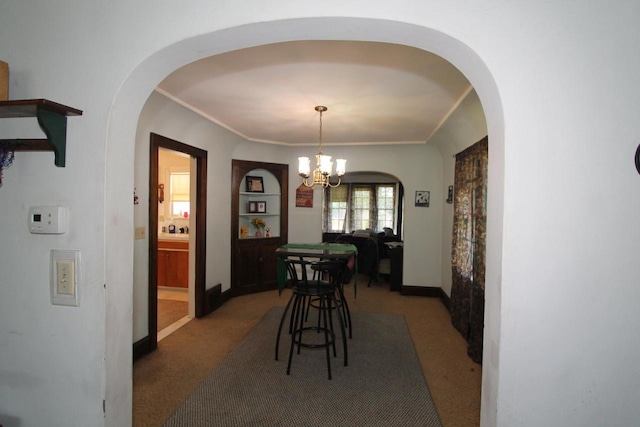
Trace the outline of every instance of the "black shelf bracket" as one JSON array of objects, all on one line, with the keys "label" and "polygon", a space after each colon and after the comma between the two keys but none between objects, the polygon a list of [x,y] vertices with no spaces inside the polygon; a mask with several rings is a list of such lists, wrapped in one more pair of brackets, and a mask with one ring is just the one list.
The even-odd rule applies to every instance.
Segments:
[{"label": "black shelf bracket", "polygon": [[75,116],[82,115],[82,111],[43,99],[36,99],[32,100],[8,101],[0,101],[0,118],[31,117],[36,117],[40,126],[47,138],[43,139],[24,139],[0,140],[0,144],[7,144],[12,145],[14,151],[54,151],[54,164],[59,167],[64,167],[66,162],[66,142],[67,116]]},{"label": "black shelf bracket", "polygon": [[51,145],[54,152],[54,162],[57,167],[65,167],[66,155],[66,140],[67,118],[65,116],[42,109],[37,109],[37,119],[40,126],[46,135],[48,140]]}]

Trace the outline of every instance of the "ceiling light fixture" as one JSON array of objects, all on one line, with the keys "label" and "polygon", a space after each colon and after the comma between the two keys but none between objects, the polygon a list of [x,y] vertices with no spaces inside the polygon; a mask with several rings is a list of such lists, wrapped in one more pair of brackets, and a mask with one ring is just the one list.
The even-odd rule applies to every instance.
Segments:
[{"label": "ceiling light fixture", "polygon": [[303,179],[303,184],[308,187],[316,185],[320,185],[324,187],[336,187],[340,185],[341,181],[341,177],[345,174],[346,164],[346,159],[336,159],[336,174],[338,177],[338,181],[335,185],[330,183],[330,179],[333,172],[333,162],[331,162],[331,156],[324,155],[322,151],[322,146],[323,142],[322,135],[322,113],[328,110],[326,106],[316,106],[315,109],[319,114],[319,150],[316,159],[317,168],[313,172],[313,179],[312,183],[307,182],[310,175],[310,161],[309,157],[298,157],[299,165],[298,170],[299,174]]}]

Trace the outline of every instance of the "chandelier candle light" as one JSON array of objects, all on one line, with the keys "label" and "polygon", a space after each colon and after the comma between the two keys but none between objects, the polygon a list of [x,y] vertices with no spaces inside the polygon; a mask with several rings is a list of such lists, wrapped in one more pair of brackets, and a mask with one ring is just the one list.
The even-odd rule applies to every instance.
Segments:
[{"label": "chandelier candle light", "polygon": [[315,110],[319,112],[319,150],[316,159],[317,168],[313,172],[313,181],[309,184],[308,179],[310,176],[310,161],[309,157],[299,157],[299,166],[298,168],[299,174],[303,179],[303,184],[309,188],[317,184],[326,187],[336,187],[340,185],[341,181],[341,177],[345,174],[346,166],[346,159],[336,159],[336,174],[338,177],[338,181],[335,185],[330,183],[330,179],[333,172],[333,163],[330,156],[324,155],[322,151],[322,113],[328,110],[326,106],[316,106]]}]

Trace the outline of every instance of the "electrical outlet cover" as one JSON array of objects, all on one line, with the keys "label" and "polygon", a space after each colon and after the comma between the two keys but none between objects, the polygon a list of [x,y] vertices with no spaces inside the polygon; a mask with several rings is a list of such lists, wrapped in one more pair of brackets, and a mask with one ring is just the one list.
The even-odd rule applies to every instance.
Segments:
[{"label": "electrical outlet cover", "polygon": [[80,286],[80,252],[76,250],[67,250],[51,249],[50,270],[51,301],[53,305],[80,306],[79,294]]},{"label": "electrical outlet cover", "polygon": [[146,231],[145,227],[135,227],[135,239],[138,240],[144,239],[146,236]]}]

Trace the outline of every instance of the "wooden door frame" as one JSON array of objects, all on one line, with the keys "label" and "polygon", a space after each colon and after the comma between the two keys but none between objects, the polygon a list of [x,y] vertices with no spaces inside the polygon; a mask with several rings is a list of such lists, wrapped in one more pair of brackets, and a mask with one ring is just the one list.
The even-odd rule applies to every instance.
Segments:
[{"label": "wooden door frame", "polygon": [[206,309],[205,287],[206,277],[206,216],[207,194],[207,151],[179,142],[151,132],[150,139],[149,197],[149,285],[148,348],[145,354],[157,348],[157,272],[158,226],[158,191],[159,179],[158,154],[160,147],[187,154],[196,159],[196,210],[195,263],[194,291],[195,295],[195,317],[200,318],[207,314]]}]

